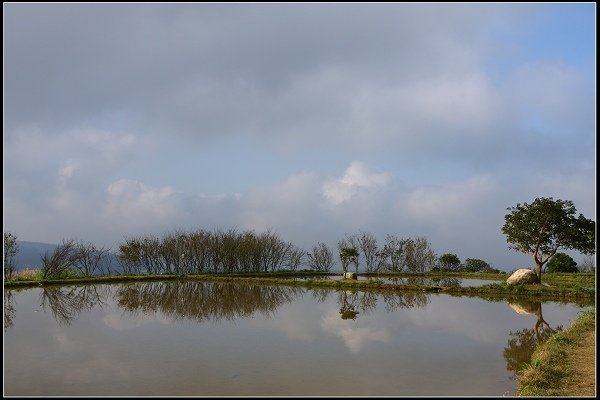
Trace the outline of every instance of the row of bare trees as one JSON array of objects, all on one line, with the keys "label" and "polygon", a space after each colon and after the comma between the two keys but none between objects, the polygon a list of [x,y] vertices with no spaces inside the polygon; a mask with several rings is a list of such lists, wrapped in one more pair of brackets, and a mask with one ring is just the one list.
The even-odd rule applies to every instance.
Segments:
[{"label": "row of bare trees", "polygon": [[[142,235],[127,237],[118,247],[117,259],[123,274],[152,274],[169,273],[182,274],[205,273],[245,273],[295,271],[305,269],[321,272],[330,272],[336,264],[337,256],[325,243],[320,242],[307,252],[284,240],[271,230],[258,234],[253,231],[240,232],[235,229],[224,231],[199,229],[189,232],[176,230],[168,232],[161,237],[153,235]],[[389,234],[381,247],[374,235],[366,231],[346,236],[338,242],[339,258],[346,271],[348,264],[354,264],[357,273],[360,268],[366,272],[425,272],[435,268],[438,260],[427,239],[422,237],[404,239]],[[63,240],[52,253],[46,252],[41,258],[41,279],[55,279],[74,274],[88,276],[100,274],[109,275],[114,272],[113,257],[108,248],[73,239]],[[13,261],[15,252],[5,251],[5,274],[10,276],[14,268]],[[10,250],[12,246],[6,246],[7,239],[14,238],[5,234],[5,247]]]},{"label": "row of bare trees", "polygon": [[[112,261],[109,248],[99,247],[91,243],[73,239],[63,239],[63,241],[55,248],[53,252],[47,252],[41,256],[41,273],[42,279],[53,279],[62,278],[68,275],[77,275],[90,276],[100,274],[108,275],[112,273]],[[17,241],[17,237],[14,233],[8,232],[4,232],[4,278],[8,280],[11,279],[16,271],[16,255],[18,251]]]},{"label": "row of bare trees", "polygon": [[[325,272],[331,271],[335,264],[334,252],[324,243],[320,242],[307,252],[279,238],[277,234],[270,231],[258,234],[252,231],[239,232],[234,229],[226,231],[208,231],[200,229],[192,232],[174,231],[168,233],[161,238],[151,235],[128,237],[119,247],[118,257],[124,273],[238,273],[296,271],[305,266],[314,271]],[[379,248],[375,236],[365,231],[358,234],[348,235],[337,243],[342,257],[342,249],[355,249],[357,256],[352,262],[357,272],[362,265],[365,272],[426,272],[436,267],[437,257],[425,237],[402,239],[392,235],[388,235],[383,246]]]},{"label": "row of bare trees", "polygon": [[383,247],[378,245],[377,240],[373,234],[366,232],[361,232],[357,234],[348,235],[337,243],[341,256],[345,254],[347,249],[355,249],[359,255],[353,263],[357,273],[361,264],[364,268],[365,272],[423,272],[432,270],[437,265],[437,257],[428,240],[424,237],[411,238],[403,239],[393,235],[387,235]]},{"label": "row of bare trees", "polygon": [[179,274],[190,273],[237,273],[297,271],[304,259],[304,251],[291,243],[284,241],[271,231],[258,234],[252,231],[239,232],[233,228],[227,231],[208,231],[200,229],[192,232],[175,231],[167,233],[161,238],[151,235],[128,237],[119,247],[118,259],[123,268],[123,273],[175,273]]},{"label": "row of bare trees", "polygon": [[85,276],[89,276],[101,274],[109,276],[112,272],[112,261],[109,248],[99,247],[91,243],[73,239],[65,239],[51,252],[46,252],[41,258],[41,271],[42,279],[55,279],[62,278],[73,274]]}]

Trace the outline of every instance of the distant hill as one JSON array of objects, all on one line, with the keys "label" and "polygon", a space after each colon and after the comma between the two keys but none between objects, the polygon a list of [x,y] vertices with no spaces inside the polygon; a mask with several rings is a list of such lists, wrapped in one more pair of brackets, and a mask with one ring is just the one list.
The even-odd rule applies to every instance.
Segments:
[{"label": "distant hill", "polygon": [[47,252],[52,253],[57,246],[56,244],[22,241],[17,241],[17,253],[15,257],[16,270],[22,270],[28,268],[39,268],[41,261],[41,257]]}]

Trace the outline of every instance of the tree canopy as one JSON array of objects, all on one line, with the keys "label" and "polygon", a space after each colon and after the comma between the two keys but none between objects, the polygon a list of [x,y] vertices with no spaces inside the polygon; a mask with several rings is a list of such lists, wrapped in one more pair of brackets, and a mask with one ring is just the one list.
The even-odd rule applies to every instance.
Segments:
[{"label": "tree canopy", "polygon": [[546,272],[561,272],[574,273],[579,272],[577,267],[577,263],[568,255],[564,253],[557,253],[551,257],[546,266]]},{"label": "tree canopy", "polygon": [[356,265],[358,264],[358,260],[359,254],[356,248],[350,247],[345,247],[340,249],[340,253],[339,255],[342,263],[343,271],[347,273],[347,267],[349,263],[353,263]]},{"label": "tree canopy", "polygon": [[450,271],[455,271],[459,269],[461,264],[460,260],[456,254],[447,253],[442,255],[439,258],[439,263],[442,268],[442,269]]},{"label": "tree canopy", "polygon": [[524,203],[508,208],[509,213],[505,215],[505,223],[502,228],[502,232],[506,235],[509,248],[532,255],[536,264],[536,272],[538,276],[538,282],[541,282],[542,266],[560,249],[573,249],[587,255],[595,254],[595,222],[586,218],[582,214],[576,215],[577,211],[572,201],[541,197],[536,199],[530,204]]},{"label": "tree canopy", "polygon": [[490,272],[494,269],[485,261],[480,259],[467,258],[464,263],[464,265],[463,270],[467,272]]}]

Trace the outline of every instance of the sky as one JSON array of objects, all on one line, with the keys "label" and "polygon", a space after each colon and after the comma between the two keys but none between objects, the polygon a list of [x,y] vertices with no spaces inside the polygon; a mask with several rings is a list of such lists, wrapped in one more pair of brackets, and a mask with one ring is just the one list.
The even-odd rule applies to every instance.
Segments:
[{"label": "sky", "polygon": [[[501,229],[508,208],[543,197],[571,200],[582,215],[596,221],[596,3],[163,3],[130,4],[108,3],[3,3],[3,229],[15,233],[19,240],[55,243],[70,237],[115,249],[127,236],[204,229],[271,231],[307,250],[321,241],[333,247],[346,235],[369,231],[382,243],[388,233],[403,238],[426,237],[437,254],[454,253],[462,260],[477,257],[504,271],[534,265],[532,257],[510,250]],[[579,263],[584,256],[576,252],[567,252]]]}]

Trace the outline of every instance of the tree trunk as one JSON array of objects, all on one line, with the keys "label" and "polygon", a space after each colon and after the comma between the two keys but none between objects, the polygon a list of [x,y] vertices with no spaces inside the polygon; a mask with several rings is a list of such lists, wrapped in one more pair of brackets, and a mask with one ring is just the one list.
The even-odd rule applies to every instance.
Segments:
[{"label": "tree trunk", "polygon": [[542,266],[543,264],[536,259],[536,272],[535,270],[537,277],[537,284],[541,284]]}]

